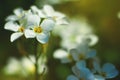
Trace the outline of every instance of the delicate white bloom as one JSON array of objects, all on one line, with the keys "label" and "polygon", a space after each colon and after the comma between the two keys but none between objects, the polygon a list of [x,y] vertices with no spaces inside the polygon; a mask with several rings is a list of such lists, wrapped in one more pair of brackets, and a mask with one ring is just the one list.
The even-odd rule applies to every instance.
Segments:
[{"label": "delicate white bloom", "polygon": [[32,10],[33,14],[37,14],[38,16],[42,18],[46,18],[46,16],[43,12],[43,11],[38,8],[34,5],[32,6],[31,7],[31,12]]},{"label": "delicate white bloom", "polygon": [[47,18],[53,18],[56,22],[56,24],[68,24],[68,23],[65,19],[66,16],[63,14],[54,10],[52,6],[48,5],[44,5],[43,10],[43,11],[45,14]]},{"label": "delicate white bloom", "polygon": [[84,42],[85,43],[80,44],[77,48],[71,49],[70,52],[72,55],[74,60],[77,61],[81,60],[85,60],[89,58],[92,58],[96,56],[96,51],[94,50],[92,50],[88,48],[88,44]]},{"label": "delicate white bloom", "polygon": [[68,63],[73,61],[72,55],[66,51],[61,49],[59,49],[55,51],[53,57],[61,60],[61,63]]},{"label": "delicate white bloom", "polygon": [[7,30],[14,31],[14,34],[13,32],[10,38],[10,41],[13,42],[14,41],[23,35],[24,29],[25,28],[21,25],[16,24],[18,23],[12,22],[8,22],[6,23],[4,28]]},{"label": "delicate white bloom", "polygon": [[91,46],[95,45],[98,41],[98,37],[94,34],[92,29],[90,25],[87,23],[85,19],[79,19],[81,20],[77,19],[72,19],[68,25],[64,26],[56,27],[54,28],[53,33],[54,35],[58,35],[62,38],[61,45],[63,47],[68,49],[75,48],[77,46],[79,45],[77,44],[83,43],[84,39],[85,40],[89,41],[89,46]]},{"label": "delicate white bloom", "polygon": [[4,69],[5,74],[12,75],[19,74],[19,73],[21,70],[21,65],[19,61],[15,58],[10,58],[9,60],[8,58],[8,63]]},{"label": "delicate white bloom", "polygon": [[7,21],[13,21],[20,20],[23,16],[24,18],[24,13],[25,11],[21,8],[17,8],[13,11],[14,13],[14,15],[11,15],[6,18]]},{"label": "delicate white bloom", "polygon": [[[35,64],[34,66],[35,62],[35,56],[31,55],[29,55],[29,58],[25,57],[23,57],[19,60],[15,58],[11,58],[8,60],[8,64],[5,66],[4,70],[5,74],[10,75],[15,75],[28,76],[35,73]],[[45,56],[41,56],[38,61],[38,70],[39,74],[43,73],[44,72],[42,71],[47,72],[47,68],[45,64],[46,62],[46,57]]]},{"label": "delicate white bloom", "polygon": [[43,44],[47,42],[48,42],[49,36],[50,36],[50,32],[53,28],[55,24],[53,20],[51,19],[44,19],[41,23],[41,20],[39,16],[34,14],[35,15],[28,15],[27,20],[27,26],[30,26],[28,27],[32,29],[33,30],[27,29],[25,31],[25,37],[28,38],[35,38],[36,36],[36,38],[39,42]]},{"label": "delicate white bloom", "polygon": [[[35,71],[35,67],[33,62],[27,58],[25,57],[24,57],[20,60],[21,66],[21,67],[23,70],[22,71],[23,75],[27,76],[29,74],[33,74]],[[35,59],[35,58],[34,57],[34,59]]]}]

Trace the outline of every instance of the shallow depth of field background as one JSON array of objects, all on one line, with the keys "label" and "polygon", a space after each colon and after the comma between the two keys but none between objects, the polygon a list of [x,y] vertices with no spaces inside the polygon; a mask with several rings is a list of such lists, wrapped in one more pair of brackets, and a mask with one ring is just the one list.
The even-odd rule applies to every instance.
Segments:
[{"label": "shallow depth of field background", "polygon": [[[97,54],[103,63],[108,62],[110,62],[114,64],[119,71],[120,71],[120,20],[118,17],[118,12],[120,12],[120,0],[72,0],[63,0],[59,3],[53,3],[54,0],[49,1],[45,0],[1,0],[0,3],[0,80],[27,80],[23,78],[25,77],[15,76],[8,76],[4,75],[2,71],[3,67],[7,64],[7,60],[11,57],[21,58],[22,56],[17,49],[16,45],[16,41],[12,43],[11,43],[9,39],[10,35],[12,32],[5,30],[4,29],[5,19],[8,15],[13,14],[13,9],[18,8],[16,7],[21,7],[24,9],[29,9],[30,6],[34,4],[41,8],[43,4],[48,3],[46,4],[51,4],[54,8],[55,10],[60,11],[66,14],[68,18],[68,19],[75,18],[80,19],[78,18],[83,17],[87,18],[89,24],[91,24],[95,34],[99,37],[99,39],[98,43],[94,46],[91,48],[95,48],[97,50]],[[52,54],[58,47],[59,49],[59,43],[60,39],[59,37],[55,37],[55,41],[53,41],[52,46],[49,50],[48,57],[48,62],[47,64],[49,69],[49,73],[47,77],[49,77],[48,80],[65,80],[68,74],[69,75],[71,73],[70,69],[69,64],[61,64],[59,60],[53,58]],[[110,79],[113,80],[119,80],[120,78],[120,74],[114,79]]]}]

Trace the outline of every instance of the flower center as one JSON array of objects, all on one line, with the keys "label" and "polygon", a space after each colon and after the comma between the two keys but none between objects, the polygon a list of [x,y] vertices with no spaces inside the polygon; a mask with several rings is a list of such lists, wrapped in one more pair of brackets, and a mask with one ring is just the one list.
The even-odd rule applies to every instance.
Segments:
[{"label": "flower center", "polygon": [[84,60],[85,58],[85,56],[82,52],[79,56],[80,61],[81,60]]},{"label": "flower center", "polygon": [[23,32],[24,30],[23,26],[22,28],[21,26],[18,30],[19,32]]},{"label": "flower center", "polygon": [[86,80],[84,78],[80,78],[80,80]]},{"label": "flower center", "polygon": [[43,32],[42,31],[42,28],[40,27],[34,27],[34,32],[39,33]]},{"label": "flower center", "polygon": [[53,16],[53,19],[56,21],[57,16]]},{"label": "flower center", "polygon": [[104,77],[106,77],[106,73],[104,72],[103,72],[100,74]]},{"label": "flower center", "polygon": [[70,53],[67,57],[68,57],[68,60],[69,58],[72,62],[73,58],[71,54]]}]

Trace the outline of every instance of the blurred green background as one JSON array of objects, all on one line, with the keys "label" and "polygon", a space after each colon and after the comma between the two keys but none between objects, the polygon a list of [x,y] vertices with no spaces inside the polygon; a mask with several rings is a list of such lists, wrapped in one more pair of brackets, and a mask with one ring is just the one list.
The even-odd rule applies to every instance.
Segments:
[{"label": "blurred green background", "polygon": [[[114,64],[120,72],[120,30],[120,20],[118,17],[118,13],[120,10],[120,0],[61,0],[57,2],[51,2],[55,0],[1,0],[0,3],[0,45],[0,70],[1,68],[0,76],[0,80],[25,80],[28,78],[24,79],[23,77],[10,76],[6,76],[2,73],[2,69],[7,63],[7,61],[11,56],[19,58],[22,57],[22,56],[17,49],[16,44],[16,42],[11,43],[9,39],[11,32],[9,31],[4,30],[5,19],[8,15],[13,14],[13,9],[18,8],[16,7],[21,7],[24,9],[29,9],[31,5],[35,4],[36,5],[39,7],[42,7],[44,3],[45,4],[51,4],[56,9],[54,10],[60,11],[64,13],[69,17],[67,18],[78,18],[82,16],[86,17],[91,25],[93,25],[93,29],[95,30],[95,34],[99,37],[99,42],[94,46],[92,47],[95,48],[97,50],[97,54],[100,58],[102,62],[110,62]],[[49,52],[48,63],[49,71],[48,80],[65,80],[67,75],[71,74],[70,73],[70,68],[68,64],[61,64],[59,60],[55,60],[52,56],[53,51],[58,48],[59,48],[59,46],[58,42],[55,41],[52,43],[53,47],[47,52]],[[115,78],[110,80],[118,80],[120,79],[120,75]],[[59,40],[59,38],[55,37],[56,40]]]}]

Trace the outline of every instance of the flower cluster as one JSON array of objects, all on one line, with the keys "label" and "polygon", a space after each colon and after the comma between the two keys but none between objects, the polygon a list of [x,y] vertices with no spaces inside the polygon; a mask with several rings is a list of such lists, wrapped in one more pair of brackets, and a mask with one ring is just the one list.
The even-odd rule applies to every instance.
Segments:
[{"label": "flower cluster", "polygon": [[36,38],[39,42],[43,44],[47,42],[48,42],[50,36],[50,32],[51,32],[55,25],[66,24],[67,24],[67,21],[63,18],[65,18],[65,15],[59,12],[54,10],[50,5],[47,5],[43,6],[43,9],[40,9],[35,6],[30,6],[32,7],[28,10],[23,10],[22,8],[18,8],[14,10],[14,14],[7,17],[6,19],[7,23],[6,23],[4,28],[8,30],[15,32],[13,33],[12,34],[10,38],[11,43],[12,42],[14,41],[23,35],[26,37],[24,38]]},{"label": "flower cluster", "polygon": [[[30,59],[26,58],[28,57],[22,57],[21,59],[17,59],[13,57],[9,58],[8,63],[4,68],[5,69],[3,69],[5,74],[8,75],[17,75],[28,76],[35,73],[35,64],[34,66],[35,62],[35,56],[31,55],[29,55],[29,57]],[[38,71],[40,74],[44,72],[45,74],[47,71],[47,66],[45,65],[46,61],[47,61],[45,56],[41,56],[38,61],[38,67],[39,65],[38,70]]]},{"label": "flower cluster", "polygon": [[78,44],[82,43],[82,42],[84,39],[89,41],[89,46],[91,46],[95,45],[98,41],[98,36],[96,36],[93,32],[95,31],[90,27],[92,27],[89,23],[88,25],[87,19],[83,17],[81,18],[77,19],[79,18],[73,18],[69,20],[70,22],[69,24],[64,26],[62,25],[59,26],[61,27],[55,27],[53,31],[54,35],[58,35],[60,36],[62,40],[61,41],[61,47],[65,48],[66,49],[70,49],[76,47],[77,47]]},{"label": "flower cluster", "polygon": [[60,59],[62,63],[73,63],[71,64],[75,63],[74,64],[72,68],[72,72],[75,74],[73,75],[69,75],[67,78],[67,80],[103,80],[113,78],[117,76],[118,75],[118,71],[113,64],[109,63],[105,63],[102,68],[101,68],[99,60],[96,55],[96,51],[94,49],[90,49],[87,41],[84,41],[75,48],[69,50],[69,52],[68,52],[64,50],[58,49],[60,50],[55,51],[54,57],[57,58],[59,58]]}]

